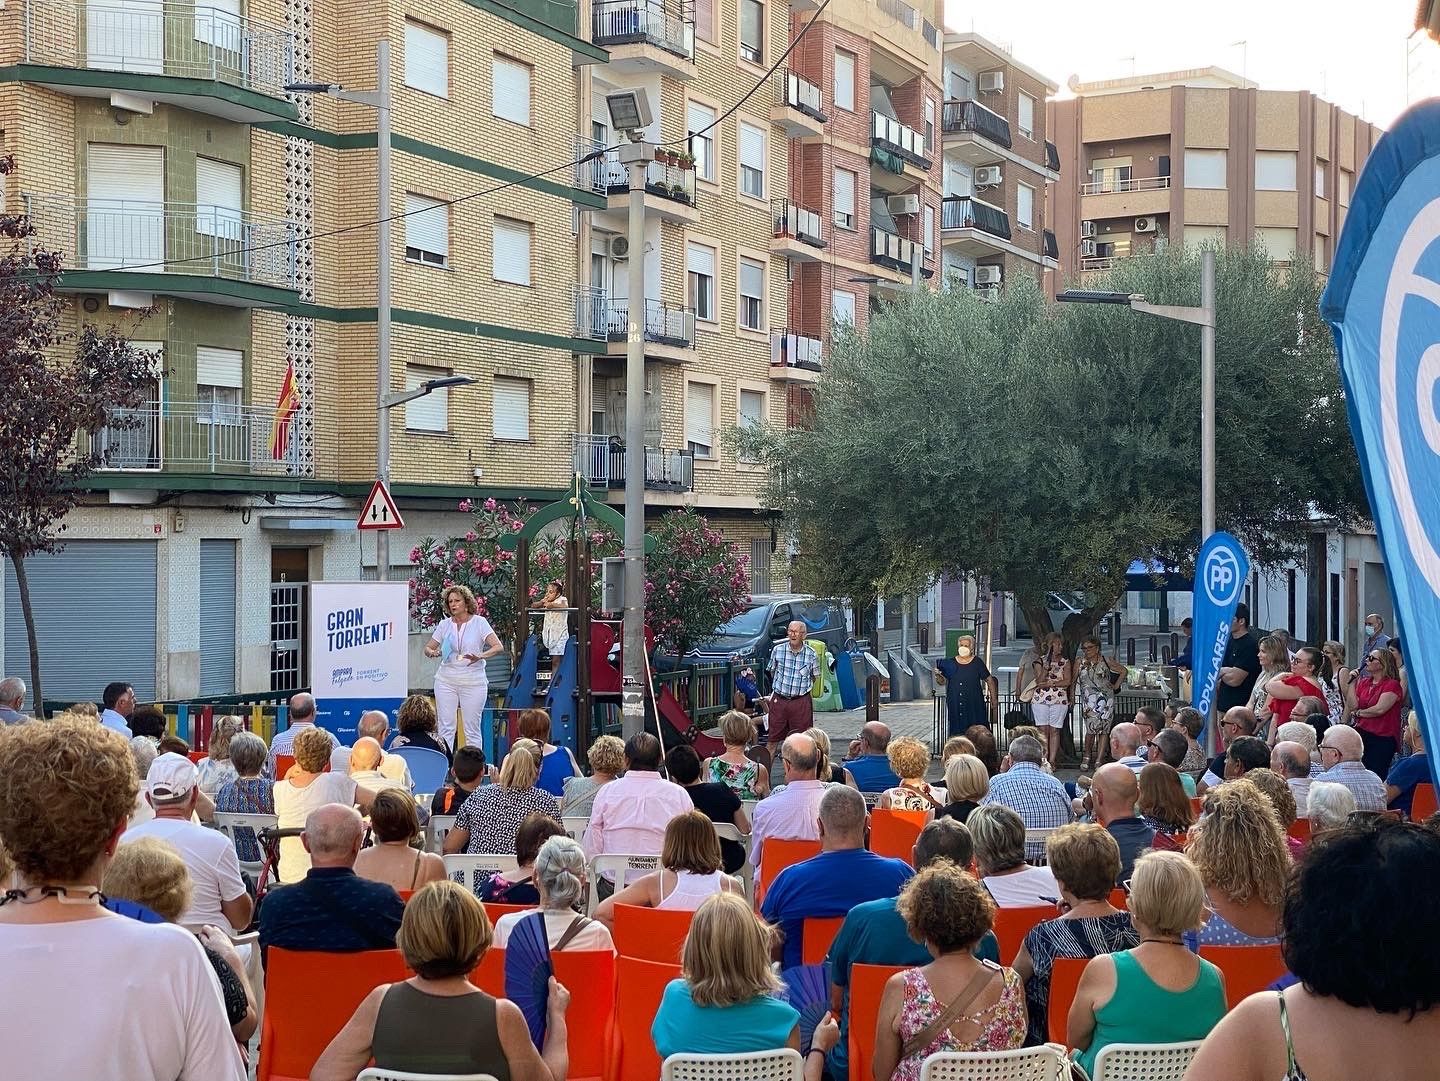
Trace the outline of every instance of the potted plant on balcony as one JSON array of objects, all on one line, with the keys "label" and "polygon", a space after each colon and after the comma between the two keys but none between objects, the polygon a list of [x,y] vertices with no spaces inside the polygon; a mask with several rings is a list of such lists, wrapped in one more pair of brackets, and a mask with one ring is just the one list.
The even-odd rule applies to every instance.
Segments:
[{"label": "potted plant on balcony", "polygon": [[658,163],[668,166],[672,166],[678,163],[678,155],[667,148],[661,147],[656,149],[656,159]]},{"label": "potted plant on balcony", "polygon": [[678,165],[682,170],[689,171],[693,171],[697,160],[695,155],[686,151],[682,151],[676,155]]}]

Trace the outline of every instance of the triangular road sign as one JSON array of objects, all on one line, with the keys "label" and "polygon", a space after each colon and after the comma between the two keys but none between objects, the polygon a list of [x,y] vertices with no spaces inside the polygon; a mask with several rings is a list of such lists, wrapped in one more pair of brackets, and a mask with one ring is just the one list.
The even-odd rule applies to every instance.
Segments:
[{"label": "triangular road sign", "polygon": [[388,488],[383,482],[377,479],[374,483],[357,519],[357,530],[382,530],[404,528],[404,521]]}]

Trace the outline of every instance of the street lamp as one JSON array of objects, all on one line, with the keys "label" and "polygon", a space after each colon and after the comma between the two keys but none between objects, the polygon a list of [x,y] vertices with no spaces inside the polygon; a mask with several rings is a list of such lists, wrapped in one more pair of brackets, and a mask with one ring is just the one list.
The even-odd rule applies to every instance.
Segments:
[{"label": "street lamp", "polygon": [[[389,409],[399,402],[390,402],[391,312],[390,250],[391,224],[391,117],[390,62],[388,38],[381,37],[376,46],[376,89],[372,91],[349,90],[336,83],[291,83],[284,86],[286,92],[300,94],[323,94],[344,101],[366,105],[377,111],[377,263],[376,278],[377,300],[377,479],[388,488],[390,461]],[[379,530],[376,534],[377,580],[386,581],[389,575],[389,530]],[[421,396],[411,391],[410,397]],[[400,401],[411,399],[402,395]]]},{"label": "street lamp", "polygon": [[428,380],[420,384],[418,388],[408,391],[391,393],[384,396],[380,403],[382,411],[387,411],[392,408],[439,390],[459,386],[476,384],[478,380],[474,376],[457,375]]}]

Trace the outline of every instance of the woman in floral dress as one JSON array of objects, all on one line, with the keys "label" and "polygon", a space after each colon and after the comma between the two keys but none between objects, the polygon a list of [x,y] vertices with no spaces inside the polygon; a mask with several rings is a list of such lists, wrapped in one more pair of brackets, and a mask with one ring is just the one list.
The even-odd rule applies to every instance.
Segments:
[{"label": "woman in floral dress", "polygon": [[753,719],[737,709],[723,714],[719,721],[720,734],[725,746],[723,754],[707,759],[703,766],[705,780],[714,783],[723,783],[732,790],[741,801],[759,801],[770,792],[770,779],[768,771],[746,756],[745,751],[756,738],[756,728]]},{"label": "woman in floral dress", "polygon": [[1085,754],[1080,769],[1089,770],[1097,765],[1114,718],[1115,696],[1118,678],[1123,678],[1127,670],[1117,660],[1104,656],[1099,639],[1092,636],[1082,642],[1080,655],[1075,661],[1076,694],[1082,708],[1085,737]]}]

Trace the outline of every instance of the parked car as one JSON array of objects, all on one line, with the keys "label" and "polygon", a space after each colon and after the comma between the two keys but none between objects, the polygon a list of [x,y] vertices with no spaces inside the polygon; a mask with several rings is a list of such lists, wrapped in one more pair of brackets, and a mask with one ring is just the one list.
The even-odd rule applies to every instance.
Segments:
[{"label": "parked car", "polygon": [[[684,664],[724,662],[733,659],[744,659],[762,662],[768,655],[773,644],[785,638],[788,624],[797,618],[807,625],[807,639],[823,641],[832,655],[842,650],[848,637],[844,605],[839,599],[817,598],[802,594],[759,594],[752,597],[748,607],[698,643],[683,658]],[[680,662],[672,655],[657,653],[654,664],[656,670],[671,670]]]}]

